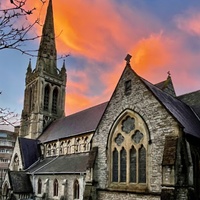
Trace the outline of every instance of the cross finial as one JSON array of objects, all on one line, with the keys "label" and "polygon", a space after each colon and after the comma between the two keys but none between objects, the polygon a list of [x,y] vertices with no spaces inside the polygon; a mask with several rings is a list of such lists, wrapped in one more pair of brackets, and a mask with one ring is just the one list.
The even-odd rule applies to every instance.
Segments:
[{"label": "cross finial", "polygon": [[127,64],[129,64],[132,57],[130,54],[127,54],[126,58],[125,56],[125,62],[126,60]]}]

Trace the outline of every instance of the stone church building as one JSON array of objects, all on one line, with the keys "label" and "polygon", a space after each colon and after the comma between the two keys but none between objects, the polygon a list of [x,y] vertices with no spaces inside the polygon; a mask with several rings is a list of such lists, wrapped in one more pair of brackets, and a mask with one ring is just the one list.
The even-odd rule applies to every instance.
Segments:
[{"label": "stone church building", "polygon": [[194,92],[180,96],[176,96],[171,77],[157,84],[152,84],[138,75],[131,67],[130,60],[131,56],[127,55],[124,70],[109,101],[68,116],[64,114],[66,78],[65,63],[59,71],[56,64],[56,51],[53,16],[52,0],[49,0],[46,17],[43,29],[36,66],[33,70],[30,62],[27,69],[24,96],[24,105],[21,117],[20,135],[17,139],[8,172],[2,187],[3,193],[3,199],[70,200],[125,200],[160,200],[193,200],[200,199],[200,103],[200,91]]}]

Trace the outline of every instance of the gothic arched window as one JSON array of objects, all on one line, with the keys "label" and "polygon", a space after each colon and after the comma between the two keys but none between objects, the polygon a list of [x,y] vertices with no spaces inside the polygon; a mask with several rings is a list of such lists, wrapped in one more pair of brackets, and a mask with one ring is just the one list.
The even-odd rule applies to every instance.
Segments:
[{"label": "gothic arched window", "polygon": [[19,171],[19,158],[17,154],[15,154],[14,159],[13,171]]},{"label": "gothic arched window", "polygon": [[79,199],[79,184],[78,180],[75,180],[74,185],[74,199]]},{"label": "gothic arched window", "polygon": [[47,156],[51,156],[51,144],[48,144],[47,147]]},{"label": "gothic arched window", "polygon": [[61,141],[60,148],[60,154],[63,155],[64,153],[64,144],[66,143],[62,142]]},{"label": "gothic arched window", "polygon": [[115,124],[110,136],[110,142],[109,149],[111,157],[110,158],[110,186],[113,187],[125,189],[129,188],[133,189],[136,188],[145,189],[147,186],[147,159],[146,159],[148,143],[148,130],[146,125],[142,118],[138,114],[131,111],[126,113],[126,114],[119,118]]},{"label": "gothic arched window", "polygon": [[46,85],[44,91],[44,111],[48,111],[49,107],[49,101],[50,93],[50,89],[49,85]]},{"label": "gothic arched window", "polygon": [[52,105],[52,113],[56,114],[57,112],[58,97],[58,90],[56,87],[53,91]]},{"label": "gothic arched window", "polygon": [[58,196],[58,181],[59,180],[55,179],[53,185],[53,190],[54,188],[53,193],[54,196]]},{"label": "gothic arched window", "polygon": [[38,179],[38,189],[37,187],[38,191],[38,194],[41,194],[42,192],[42,183],[41,179]]},{"label": "gothic arched window", "polygon": [[9,189],[8,184],[7,182],[6,182],[3,187],[3,193],[2,191],[3,195],[3,198],[4,196],[3,200],[4,198],[7,199]]}]

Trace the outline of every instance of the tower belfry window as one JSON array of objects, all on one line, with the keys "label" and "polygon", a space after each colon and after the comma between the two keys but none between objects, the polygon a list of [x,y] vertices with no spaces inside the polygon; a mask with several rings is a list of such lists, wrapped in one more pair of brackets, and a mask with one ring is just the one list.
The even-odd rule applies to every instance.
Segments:
[{"label": "tower belfry window", "polygon": [[32,95],[33,91],[32,93],[32,88],[30,89],[29,98],[29,112],[33,111],[32,110],[32,104],[33,98],[32,100]]},{"label": "tower belfry window", "polygon": [[47,111],[48,111],[49,103],[49,97],[50,89],[48,84],[45,88],[44,95],[44,110]]},{"label": "tower belfry window", "polygon": [[53,92],[52,105],[52,113],[56,114],[57,112],[57,105],[58,101],[57,103],[58,99],[58,90],[56,87]]}]

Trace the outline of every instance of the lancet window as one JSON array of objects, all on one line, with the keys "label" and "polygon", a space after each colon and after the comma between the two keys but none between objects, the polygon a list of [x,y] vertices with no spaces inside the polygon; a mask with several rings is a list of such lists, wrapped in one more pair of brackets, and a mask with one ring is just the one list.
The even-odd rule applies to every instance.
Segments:
[{"label": "lancet window", "polygon": [[17,154],[15,154],[14,159],[14,163],[13,170],[15,171],[19,171],[19,158]]},{"label": "lancet window", "polygon": [[38,191],[38,194],[41,194],[42,192],[42,183],[41,179],[38,179],[38,189],[37,187]]},{"label": "lancet window", "polygon": [[55,179],[53,185],[53,190],[54,188],[53,192],[54,196],[58,196],[58,181],[59,180]]},{"label": "lancet window", "polygon": [[79,189],[79,184],[78,180],[75,180],[74,185],[74,199],[79,199],[79,191],[80,187]]}]

